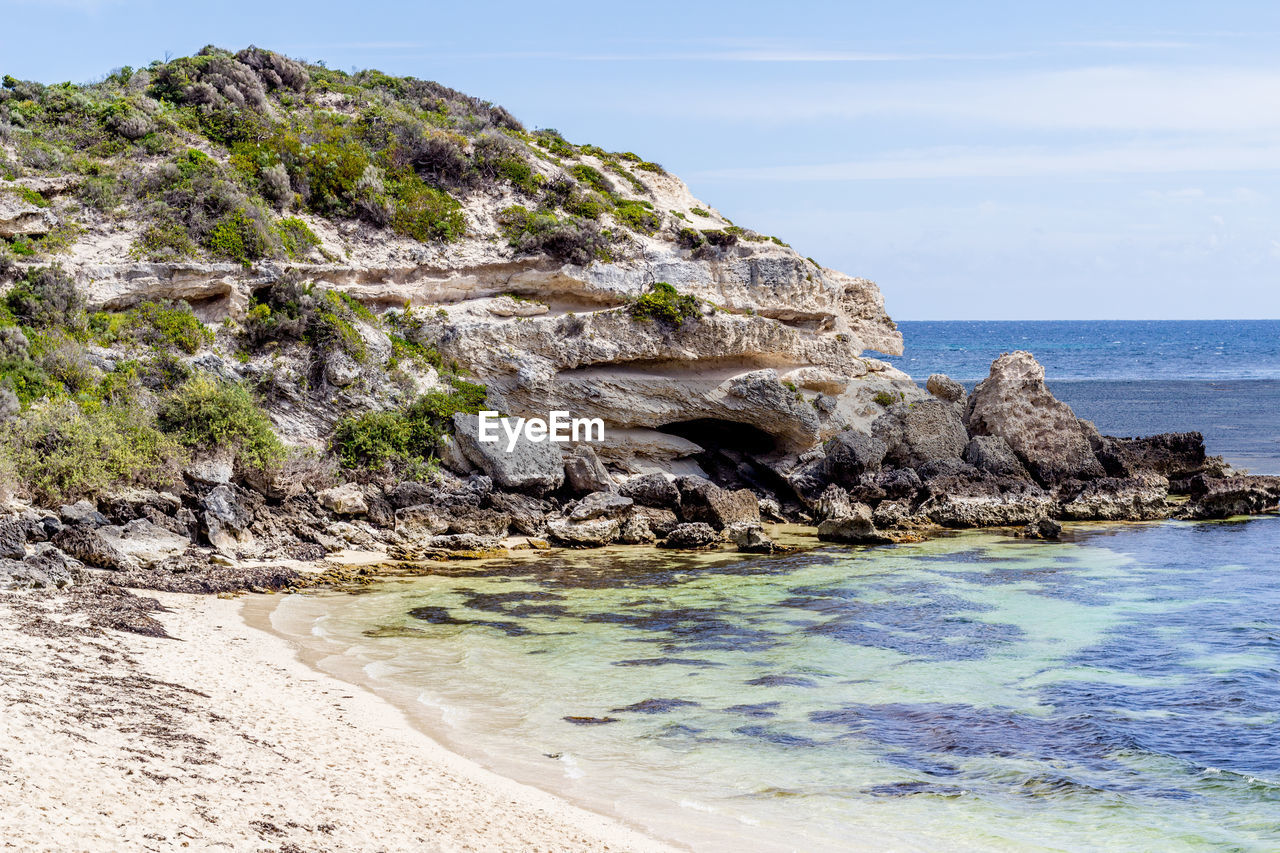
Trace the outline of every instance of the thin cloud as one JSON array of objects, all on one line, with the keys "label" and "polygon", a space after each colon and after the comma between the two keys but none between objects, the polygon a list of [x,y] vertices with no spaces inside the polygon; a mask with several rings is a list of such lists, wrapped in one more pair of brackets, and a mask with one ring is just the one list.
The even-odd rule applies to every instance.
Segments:
[{"label": "thin cloud", "polygon": [[1280,144],[1222,144],[1213,145],[1108,147],[1083,150],[1053,150],[1022,148],[944,149],[914,151],[885,157],[835,163],[709,170],[691,175],[691,179],[726,179],[739,181],[838,182],[889,180],[928,180],[966,178],[1007,178],[1207,172],[1280,172]]}]

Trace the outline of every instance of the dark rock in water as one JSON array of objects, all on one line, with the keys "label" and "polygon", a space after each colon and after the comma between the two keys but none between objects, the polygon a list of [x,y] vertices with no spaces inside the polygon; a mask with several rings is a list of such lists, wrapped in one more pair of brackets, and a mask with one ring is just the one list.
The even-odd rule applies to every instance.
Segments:
[{"label": "dark rock in water", "polygon": [[874,526],[871,509],[863,503],[855,503],[850,506],[849,514],[842,517],[828,518],[820,523],[817,530],[817,537],[821,540],[852,544],[887,544],[893,540],[879,532]]},{"label": "dark rock in water", "polygon": [[109,519],[97,510],[95,506],[87,500],[82,500],[73,504],[60,506],[59,514],[63,523],[69,525],[96,527],[104,526],[110,523]]},{"label": "dark rock in water", "polygon": [[944,374],[938,373],[929,376],[926,382],[926,388],[929,393],[941,400],[951,403],[959,403],[965,399],[966,393],[963,385]]},{"label": "dark rock in water", "polygon": [[658,538],[657,534],[650,528],[647,517],[639,514],[633,513],[624,518],[620,525],[617,541],[624,544],[651,544]]},{"label": "dark rock in water", "polygon": [[68,555],[90,566],[114,570],[124,570],[137,567],[136,563],[100,535],[94,528],[85,526],[68,526],[52,538],[52,543]]},{"label": "dark rock in water", "polygon": [[1115,477],[1130,477],[1143,472],[1153,472],[1171,479],[1191,477],[1203,470],[1207,460],[1203,437],[1199,432],[1167,433],[1141,438],[1100,437],[1094,452],[1109,475]]},{"label": "dark rock in water", "polygon": [[687,476],[676,479],[675,484],[681,494],[681,516],[685,522],[703,522],[717,529],[721,529],[736,522],[760,522],[758,497],[748,489],[729,491],[699,477]]},{"label": "dark rock in water", "polygon": [[1084,483],[1069,483],[1062,486],[1059,493],[1061,504],[1058,517],[1069,520],[1152,520],[1170,517],[1171,508],[1167,500],[1168,481],[1160,475],[1147,472],[1134,477],[1116,478],[1106,477]]},{"label": "dark rock in water", "polygon": [[653,714],[666,713],[672,710],[683,707],[697,707],[699,703],[687,700],[677,699],[647,699],[628,706],[611,709],[609,713],[638,713]]},{"label": "dark rock in water", "polygon": [[1276,510],[1280,503],[1280,476],[1235,476],[1221,479],[1196,478],[1190,503],[1179,513],[1180,517],[1191,519],[1219,519]]},{"label": "dark rock in water", "polygon": [[0,520],[0,558],[22,560],[26,555],[26,543],[28,536],[27,524],[15,519]]},{"label": "dark rock in water", "polygon": [[896,501],[884,501],[877,505],[873,511],[873,523],[877,529],[900,529],[926,526],[932,523],[928,519],[917,516],[909,499],[901,499]]},{"label": "dark rock in water", "polygon": [[963,456],[964,461],[978,469],[997,476],[1013,477],[1021,479],[1029,479],[1029,475],[1023,465],[1005,439],[999,436],[980,435],[972,438],[966,447]]},{"label": "dark rock in water", "polygon": [[570,716],[566,716],[561,719],[567,722],[577,725],[601,725],[619,722],[619,718],[612,717]]},{"label": "dark rock in water", "polygon": [[609,491],[613,489],[613,481],[593,449],[588,445],[582,444],[575,447],[565,455],[564,465],[566,484],[573,494],[583,494],[601,491]]},{"label": "dark rock in water", "polygon": [[1062,530],[1062,525],[1051,519],[1042,519],[1035,522],[1029,523],[1020,531],[1020,535],[1024,538],[1042,540],[1059,540]]},{"label": "dark rock in water", "polygon": [[640,506],[678,511],[680,506],[680,492],[674,483],[661,473],[652,473],[627,480],[618,489],[619,494],[632,499]]},{"label": "dark rock in water", "polygon": [[953,404],[939,400],[927,400],[919,402],[895,404],[871,425],[872,434],[886,445],[885,462],[898,467],[917,467],[927,463],[961,458],[969,438],[957,409]]},{"label": "dark rock in water", "polygon": [[847,517],[853,514],[853,506],[854,502],[850,494],[842,487],[833,483],[826,487],[813,506],[813,518],[819,522],[829,519]]},{"label": "dark rock in water", "polygon": [[716,530],[706,523],[696,522],[678,524],[658,546],[662,548],[692,550],[710,548],[719,544],[719,535]]},{"label": "dark rock in water", "polygon": [[885,784],[875,786],[865,789],[865,793],[875,796],[884,797],[897,797],[921,795],[928,795],[944,797],[958,797],[967,794],[967,790],[959,787],[923,781],[910,781],[904,782]]},{"label": "dark rock in water", "polygon": [[971,434],[1000,436],[1004,439],[1035,478],[1046,485],[1055,485],[1068,479],[1091,479],[1105,475],[1105,471],[1095,456],[1087,434],[1069,406],[1056,399],[1045,385],[1043,368],[1030,353],[1018,351],[1000,356],[992,365],[990,375],[977,386],[969,399],[967,422]]}]

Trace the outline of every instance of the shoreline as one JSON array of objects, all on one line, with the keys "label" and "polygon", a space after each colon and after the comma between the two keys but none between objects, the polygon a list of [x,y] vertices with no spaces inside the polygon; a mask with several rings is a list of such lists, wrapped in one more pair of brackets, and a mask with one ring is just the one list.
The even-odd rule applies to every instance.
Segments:
[{"label": "shoreline", "polygon": [[153,593],[166,610],[156,615],[172,637],[156,638],[112,631],[89,636],[58,614],[56,596],[41,600],[49,621],[39,633],[22,631],[23,606],[15,596],[0,601],[0,659],[8,674],[0,688],[0,797],[12,805],[0,812],[0,850],[221,848],[287,850],[497,850],[668,851],[676,849],[610,819],[488,770],[430,738],[389,701],[306,665],[286,638],[253,626],[246,612],[254,602],[174,593]]}]

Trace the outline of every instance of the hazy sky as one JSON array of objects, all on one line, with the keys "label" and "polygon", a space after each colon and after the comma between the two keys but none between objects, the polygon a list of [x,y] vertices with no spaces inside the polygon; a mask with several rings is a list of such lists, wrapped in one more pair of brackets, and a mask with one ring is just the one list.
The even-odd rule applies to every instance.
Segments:
[{"label": "hazy sky", "polygon": [[1280,4],[1265,2],[978,2],[716,3],[350,2],[181,4],[154,0],[0,0],[0,72],[47,82],[91,80],[118,66],[193,52],[208,42],[235,49],[252,43],[339,68],[371,67],[435,80],[502,104],[530,127],[556,127],[571,141],[636,152],[665,165],[737,223],[780,236],[822,263],[880,282],[891,314],[900,319],[1205,318],[1280,317]]}]

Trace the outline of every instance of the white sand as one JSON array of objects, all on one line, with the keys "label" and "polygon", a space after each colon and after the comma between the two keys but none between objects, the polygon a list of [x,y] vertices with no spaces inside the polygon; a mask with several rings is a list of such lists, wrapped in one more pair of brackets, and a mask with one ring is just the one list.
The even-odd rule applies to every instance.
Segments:
[{"label": "white sand", "polygon": [[311,850],[642,851],[671,849],[611,820],[494,774],[445,749],[411,726],[402,713],[376,696],[316,672],[298,660],[286,640],[249,627],[241,617],[239,601],[161,593],[157,597],[172,610],[159,616],[174,639],[158,639],[110,631],[98,637],[30,635],[17,628],[27,605],[0,601],[0,850]]}]

